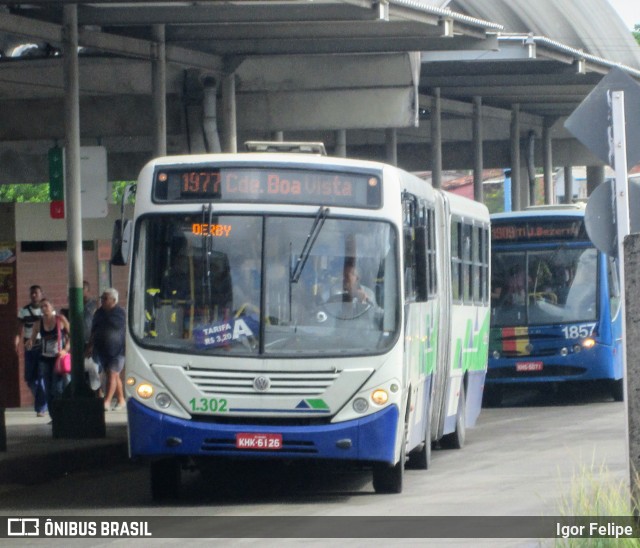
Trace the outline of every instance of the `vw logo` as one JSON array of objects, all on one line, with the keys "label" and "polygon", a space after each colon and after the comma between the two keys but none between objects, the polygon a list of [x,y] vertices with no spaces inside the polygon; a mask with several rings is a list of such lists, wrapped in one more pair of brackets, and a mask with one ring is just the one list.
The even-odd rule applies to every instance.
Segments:
[{"label": "vw logo", "polygon": [[266,376],[260,376],[256,377],[253,381],[253,386],[256,391],[261,392],[265,392],[269,390],[271,383],[270,379]]}]

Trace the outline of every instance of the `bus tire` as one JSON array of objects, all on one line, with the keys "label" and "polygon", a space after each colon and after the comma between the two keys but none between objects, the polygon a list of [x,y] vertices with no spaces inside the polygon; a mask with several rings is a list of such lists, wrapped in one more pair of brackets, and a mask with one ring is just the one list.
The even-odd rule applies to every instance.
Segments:
[{"label": "bus tire", "polygon": [[429,469],[431,462],[431,451],[432,447],[431,438],[430,413],[428,411],[427,414],[425,428],[425,438],[423,447],[420,450],[411,452],[407,462],[407,468],[414,469],[425,470]]},{"label": "bus tire", "polygon": [[381,494],[398,494],[402,492],[406,452],[406,433],[404,434],[402,444],[400,458],[398,462],[394,465],[390,465],[385,462],[380,462],[374,463],[373,470],[373,486],[376,493]]},{"label": "bus tire", "polygon": [[464,445],[466,437],[466,399],[464,383],[461,383],[458,406],[456,417],[456,427],[455,431],[442,437],[440,441],[440,446],[445,449],[461,449]]},{"label": "bus tire", "polygon": [[615,402],[620,402],[624,401],[624,388],[623,379],[619,379],[615,380],[612,380],[611,383],[610,391],[613,398]]},{"label": "bus tire", "polygon": [[151,491],[152,499],[156,501],[176,499],[180,496],[181,480],[181,462],[176,458],[166,458],[151,463],[150,469]]}]

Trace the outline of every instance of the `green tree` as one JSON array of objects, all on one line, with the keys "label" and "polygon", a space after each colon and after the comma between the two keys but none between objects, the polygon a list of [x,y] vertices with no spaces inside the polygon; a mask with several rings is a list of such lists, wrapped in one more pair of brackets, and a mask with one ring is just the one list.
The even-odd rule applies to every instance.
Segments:
[{"label": "green tree", "polygon": [[640,46],[640,24],[635,24],[634,29],[632,32],[632,33],[634,37]]},{"label": "green tree", "polygon": [[[44,183],[40,184],[0,184],[0,202],[35,203],[46,203],[51,201],[49,195],[49,183]],[[132,183],[131,181],[116,181],[111,183],[111,189],[110,202],[119,205],[126,186]],[[129,203],[134,203],[134,198],[130,196]]]},{"label": "green tree", "polygon": [[0,184],[0,202],[20,202],[45,203],[50,201],[49,196],[49,183],[43,183],[41,184]]}]

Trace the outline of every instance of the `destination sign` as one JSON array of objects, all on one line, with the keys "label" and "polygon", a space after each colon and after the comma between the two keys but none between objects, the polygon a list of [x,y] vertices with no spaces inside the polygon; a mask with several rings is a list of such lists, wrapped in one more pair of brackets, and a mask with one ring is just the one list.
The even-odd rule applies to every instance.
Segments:
[{"label": "destination sign", "polygon": [[549,241],[554,240],[589,241],[584,225],[582,220],[553,221],[549,220],[539,219],[541,220],[501,223],[494,221],[491,228],[493,242]]},{"label": "destination sign", "polygon": [[211,168],[190,166],[191,167],[170,167],[157,169],[154,179],[154,197],[156,201],[169,202],[254,202],[310,204],[368,208],[376,208],[382,206],[382,193],[380,177],[369,173],[356,173],[337,171],[290,169],[286,168],[228,167],[215,167]]}]

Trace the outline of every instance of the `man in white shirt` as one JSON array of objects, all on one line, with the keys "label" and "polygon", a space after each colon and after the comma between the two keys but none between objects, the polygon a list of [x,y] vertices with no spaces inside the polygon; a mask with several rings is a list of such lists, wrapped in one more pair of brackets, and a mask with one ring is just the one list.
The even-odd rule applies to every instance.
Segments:
[{"label": "man in white shirt", "polygon": [[[32,393],[34,398],[34,408],[38,417],[44,417],[47,411],[46,394],[44,387],[44,381],[38,374],[38,365],[40,350],[40,336],[38,333],[35,345],[29,349],[24,348],[24,378]],[[15,344],[16,352],[20,352],[20,344],[30,339],[34,325],[42,317],[42,312],[40,306],[40,301],[43,297],[42,288],[38,285],[32,285],[30,288],[30,302],[19,310],[18,315],[18,332],[15,338]]]}]

